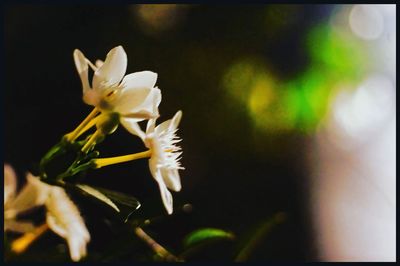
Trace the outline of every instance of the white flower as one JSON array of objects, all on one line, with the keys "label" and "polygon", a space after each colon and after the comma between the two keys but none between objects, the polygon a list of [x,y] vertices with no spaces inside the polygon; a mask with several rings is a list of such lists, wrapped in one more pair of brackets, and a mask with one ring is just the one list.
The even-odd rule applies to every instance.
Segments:
[{"label": "white flower", "polygon": [[[140,137],[144,142],[145,146],[151,150],[151,156],[149,160],[149,166],[151,174],[158,184],[163,202],[168,214],[172,214],[173,210],[173,201],[172,196],[168,189],[175,191],[181,191],[181,183],[178,169],[184,169],[180,164],[179,160],[182,153],[180,147],[175,145],[182,140],[175,135],[182,116],[182,112],[178,111],[172,119],[166,121],[155,127],[156,119],[150,119],[147,125],[146,134],[138,127],[130,132]],[[133,122],[131,129],[135,127]]]},{"label": "white flower", "polygon": [[[36,205],[36,200],[31,200],[36,198],[33,193],[20,193],[17,197],[16,192],[17,184],[16,177],[15,173],[11,166],[5,164],[4,167],[4,231],[12,231],[20,233],[28,232],[34,229],[34,225],[30,222],[26,221],[16,221],[16,215],[32,208]],[[21,191],[26,191],[28,186],[27,186]],[[27,197],[33,195],[32,199]]]},{"label": "white flower", "polygon": [[[124,77],[127,66],[127,56],[122,46],[117,46],[108,53],[104,63],[100,60],[96,61],[96,66],[89,61],[80,50],[76,49],[73,54],[76,67],[81,79],[83,90],[83,100],[88,104],[97,107],[100,111],[107,112],[114,112],[119,113],[122,117],[134,119],[137,121],[141,121],[145,119],[159,117],[158,108],[154,109],[153,106],[154,98],[161,98],[161,91],[155,86],[157,78],[157,74],[150,71],[137,72],[129,74]],[[91,86],[89,83],[89,66],[95,71],[93,77]]]},{"label": "white flower", "polygon": [[57,234],[65,239],[69,245],[70,256],[73,261],[78,261],[87,254],[86,246],[90,239],[90,235],[78,210],[74,203],[69,198],[62,188],[53,186],[49,192],[48,198],[46,201],[46,206],[47,210],[46,221],[49,227]]},{"label": "white flower", "polygon": [[90,239],[90,235],[80,214],[78,209],[61,187],[53,186],[47,184],[41,181],[36,177],[29,173],[27,175],[27,183],[16,196],[16,178],[13,169],[8,165],[4,165],[4,179],[5,183],[4,190],[4,231],[28,232],[34,229],[33,224],[28,222],[20,222],[16,220],[18,214],[24,213],[38,206],[45,205],[47,210],[46,217],[46,221],[50,229],[62,237],[66,239],[69,247],[71,259],[74,261],[78,261],[86,255],[86,246]]}]

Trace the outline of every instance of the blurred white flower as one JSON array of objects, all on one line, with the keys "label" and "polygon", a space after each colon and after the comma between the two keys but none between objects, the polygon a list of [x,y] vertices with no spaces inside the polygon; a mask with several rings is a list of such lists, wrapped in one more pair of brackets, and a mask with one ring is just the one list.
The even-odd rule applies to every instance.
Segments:
[{"label": "blurred white flower", "polygon": [[72,261],[78,261],[86,255],[86,246],[90,239],[90,235],[80,214],[78,209],[61,187],[53,186],[47,184],[41,181],[36,177],[29,173],[27,175],[27,183],[17,195],[16,192],[16,176],[11,166],[4,164],[4,231],[11,231],[25,233],[30,232],[34,229],[34,225],[29,222],[23,222],[17,221],[17,215],[24,213],[38,206],[45,205],[47,212],[47,217],[46,221],[49,228],[62,237],[65,238],[68,244]]},{"label": "blurred white flower", "polygon": [[[95,66],[88,60],[80,50],[76,49],[73,54],[76,67],[81,79],[83,90],[83,100],[88,104],[96,107],[101,111],[118,113],[123,117],[134,119],[137,121],[141,121],[145,119],[159,117],[158,108],[154,109],[153,104],[154,98],[161,98],[161,91],[155,86],[157,78],[157,74],[150,71],[145,71],[132,73],[125,76],[127,65],[127,56],[122,46],[118,46],[109,51],[104,62],[97,60]],[[94,71],[94,73],[91,86],[89,83],[89,65]]]},{"label": "blurred white flower", "polygon": [[[147,125],[146,134],[138,127],[130,132],[140,137],[143,141],[146,147],[150,149],[151,153],[149,164],[150,171],[153,177],[158,183],[164,205],[169,215],[173,213],[173,201],[172,196],[168,189],[175,191],[181,191],[181,183],[178,169],[184,169],[180,164],[179,160],[182,153],[180,147],[175,145],[182,140],[175,135],[182,116],[182,111],[178,111],[173,118],[162,123],[155,127],[156,119],[150,119]],[[135,126],[130,127],[134,128]]]},{"label": "blurred white flower", "polygon": [[86,246],[90,239],[90,235],[76,206],[69,198],[63,189],[59,187],[53,186],[49,190],[48,198],[45,204],[47,209],[46,220],[49,227],[57,234],[65,239],[69,245],[70,256],[73,261],[78,261],[87,254]]},{"label": "blurred white flower", "polygon": [[[16,175],[12,167],[6,164],[4,166],[4,232],[11,231],[21,233],[25,233],[33,230],[34,226],[31,222],[27,221],[16,221],[16,215],[32,208],[38,205],[37,202],[39,198],[34,192],[38,192],[32,188],[29,188],[29,184],[24,187],[20,193],[16,196],[16,190],[17,186]],[[32,193],[26,193],[29,189]]]}]

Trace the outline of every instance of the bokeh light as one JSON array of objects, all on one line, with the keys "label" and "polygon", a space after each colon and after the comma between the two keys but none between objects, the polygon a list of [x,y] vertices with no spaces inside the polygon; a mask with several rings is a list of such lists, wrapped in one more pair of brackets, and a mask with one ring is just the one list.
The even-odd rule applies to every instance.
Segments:
[{"label": "bokeh light", "polygon": [[363,77],[368,66],[365,49],[357,39],[345,32],[338,32],[328,25],[320,24],[311,29],[305,41],[310,60],[309,66],[295,78],[288,80],[278,79],[272,70],[268,70],[267,63],[259,60],[239,60],[228,69],[223,80],[224,87],[228,95],[246,108],[256,127],[265,132],[278,134],[285,131],[298,131],[306,133],[312,133],[326,113],[338,84],[356,84]]},{"label": "bokeh light", "polygon": [[[328,261],[396,261],[396,219],[395,215],[396,205],[396,117],[395,62],[393,61],[396,56],[395,43],[395,5],[346,5],[337,9],[331,20],[331,24],[336,33],[349,38],[348,45],[353,47],[346,53],[338,46],[334,46],[330,54],[340,56],[331,61],[328,56],[319,57],[332,67],[341,65],[336,74],[343,77],[340,81],[348,79],[352,82],[337,83],[325,117],[319,126],[310,149],[312,175],[312,206],[316,223],[315,231],[321,259]],[[353,66],[353,61],[357,59],[358,63]],[[355,66],[362,67],[355,70]]]},{"label": "bokeh light", "polygon": [[381,13],[377,9],[374,5],[354,5],[352,9],[350,14],[349,19],[350,26],[353,32],[359,37],[363,39],[370,40],[376,39],[382,34],[384,25],[383,17]]},{"label": "bokeh light", "polygon": [[178,26],[179,22],[181,22],[185,15],[186,11],[191,5],[175,4],[140,4],[138,5],[132,5],[130,8],[136,20],[142,28],[143,33],[150,34],[148,35],[158,36],[163,33],[171,30]]}]

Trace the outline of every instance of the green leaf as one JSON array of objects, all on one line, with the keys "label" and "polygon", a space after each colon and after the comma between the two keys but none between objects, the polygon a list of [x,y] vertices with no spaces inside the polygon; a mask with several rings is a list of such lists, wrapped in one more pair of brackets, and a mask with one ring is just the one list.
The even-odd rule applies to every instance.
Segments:
[{"label": "green leaf", "polygon": [[95,188],[104,194],[108,197],[115,202],[131,208],[135,210],[139,208],[141,205],[139,201],[135,198],[133,196],[129,195],[119,192],[102,188]]},{"label": "green leaf", "polygon": [[118,208],[112,200],[96,189],[90,186],[83,184],[76,184],[76,188],[77,187],[83,191],[94,197],[103,202],[107,204],[113,208],[118,212],[120,212],[119,208]]},{"label": "green leaf", "polygon": [[202,243],[217,240],[231,240],[235,238],[235,236],[233,233],[225,231],[220,229],[212,228],[203,228],[194,231],[187,235],[184,240],[184,244],[185,248],[186,248]]}]

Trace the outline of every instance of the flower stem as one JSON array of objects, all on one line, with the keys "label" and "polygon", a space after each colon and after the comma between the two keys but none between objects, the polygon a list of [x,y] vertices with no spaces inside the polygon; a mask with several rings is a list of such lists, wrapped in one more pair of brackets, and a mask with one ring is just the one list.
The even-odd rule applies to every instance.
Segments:
[{"label": "flower stem", "polygon": [[147,158],[151,156],[151,150],[146,150],[148,151],[121,156],[106,158],[101,158],[95,159],[93,160],[95,164],[95,168],[99,168],[110,165],[115,164],[126,162],[138,159]]},{"label": "flower stem", "polygon": [[49,229],[48,225],[45,223],[44,224],[38,227],[34,230],[25,234],[21,237],[17,239],[12,242],[11,247],[12,251],[18,254],[24,252],[33,242],[34,241]]},{"label": "flower stem", "polygon": [[142,240],[159,256],[167,261],[179,262],[183,262],[183,260],[179,258],[167,251],[164,247],[159,244],[146,233],[142,228],[138,227],[136,227],[134,231],[137,236]]},{"label": "flower stem", "polygon": [[95,132],[89,139],[82,148],[81,151],[86,154],[89,151],[93,144],[95,144],[97,140],[102,134],[100,130],[96,130]]},{"label": "flower stem", "polygon": [[[87,117],[80,123],[76,129],[69,133],[65,135],[65,138],[70,142],[74,141],[78,137],[87,130],[90,128],[85,127],[100,111],[95,107]],[[86,130],[83,130],[84,129]]]},{"label": "flower stem", "polygon": [[96,125],[96,124],[99,119],[100,115],[98,116],[97,116],[92,119],[86,124],[84,128],[82,128],[78,135],[75,137],[77,138],[91,128]]}]

